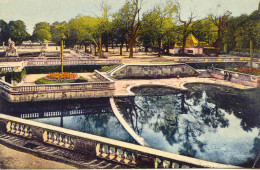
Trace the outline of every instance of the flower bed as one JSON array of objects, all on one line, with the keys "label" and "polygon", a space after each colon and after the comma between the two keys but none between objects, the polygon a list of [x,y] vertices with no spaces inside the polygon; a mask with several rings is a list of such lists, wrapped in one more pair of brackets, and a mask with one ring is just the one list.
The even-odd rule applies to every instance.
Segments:
[{"label": "flower bed", "polygon": [[60,73],[53,73],[49,74],[46,76],[45,77],[46,80],[58,81],[73,80],[78,79],[79,75],[78,77],[78,74],[74,73],[64,72],[63,73],[59,72]]},{"label": "flower bed", "polygon": [[245,67],[239,67],[235,68],[235,72],[236,71],[243,73],[255,75],[260,75],[260,69],[259,68]]}]

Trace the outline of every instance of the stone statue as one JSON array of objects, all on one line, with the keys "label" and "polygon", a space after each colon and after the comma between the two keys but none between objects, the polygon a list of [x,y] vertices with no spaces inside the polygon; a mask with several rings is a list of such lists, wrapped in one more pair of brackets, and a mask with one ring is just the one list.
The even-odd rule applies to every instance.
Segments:
[{"label": "stone statue", "polygon": [[8,49],[12,49],[10,50],[15,49],[16,49],[15,46],[14,40],[13,42],[11,39],[12,38],[9,38],[8,43]]},{"label": "stone statue", "polygon": [[18,56],[16,47],[15,46],[14,40],[13,42],[11,39],[12,38],[9,38],[8,43],[8,45],[6,49],[6,56]]}]

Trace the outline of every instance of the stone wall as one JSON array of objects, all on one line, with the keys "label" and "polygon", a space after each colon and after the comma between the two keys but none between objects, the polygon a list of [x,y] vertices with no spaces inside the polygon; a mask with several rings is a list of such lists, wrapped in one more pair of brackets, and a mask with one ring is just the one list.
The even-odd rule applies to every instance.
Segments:
[{"label": "stone wall", "polygon": [[214,68],[214,69],[210,71],[210,74],[214,77],[218,79],[226,80],[232,82],[243,85],[248,86],[255,87],[259,87],[260,81],[260,76],[257,76],[241,73],[227,70],[219,69]]},{"label": "stone wall", "polygon": [[196,70],[189,66],[185,64],[144,64],[140,65],[125,65],[119,69],[111,73],[111,77],[118,79],[128,79],[132,78],[133,79],[137,78],[138,79],[157,78],[170,78],[179,76],[181,77],[196,76],[200,73],[196,71]]}]

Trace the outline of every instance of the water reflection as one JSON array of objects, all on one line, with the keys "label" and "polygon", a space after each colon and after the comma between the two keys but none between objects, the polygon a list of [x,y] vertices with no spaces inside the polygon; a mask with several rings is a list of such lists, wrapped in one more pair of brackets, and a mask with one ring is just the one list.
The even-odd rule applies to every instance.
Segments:
[{"label": "water reflection", "polygon": [[[260,103],[259,89],[248,91],[241,91],[230,88],[216,86],[212,85],[194,84],[188,85],[189,91],[182,93],[179,91],[157,87],[158,88],[150,88],[146,87],[134,89],[138,96],[129,98],[123,98],[117,99],[117,103],[121,111],[136,132],[145,139],[146,142],[152,147],[171,152],[194,157],[215,162],[252,167],[258,154],[260,145],[260,117],[259,113],[260,109],[259,103]],[[256,161],[258,168],[260,163]]]},{"label": "water reflection", "polygon": [[10,103],[2,99],[1,98],[0,105],[0,112],[14,116],[23,118],[27,119],[31,119],[35,121],[62,127],[74,130],[88,133],[101,136],[123,141],[132,143],[136,143],[134,139],[130,136],[117,119],[114,115],[110,106],[109,100],[106,98],[102,99],[91,99],[71,100],[55,101],[33,102],[14,103]]}]

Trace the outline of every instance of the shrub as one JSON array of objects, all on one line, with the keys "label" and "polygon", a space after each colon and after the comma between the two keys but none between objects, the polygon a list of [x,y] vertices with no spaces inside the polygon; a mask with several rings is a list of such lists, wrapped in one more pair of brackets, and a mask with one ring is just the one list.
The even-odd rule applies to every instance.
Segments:
[{"label": "shrub", "polygon": [[110,66],[102,66],[101,70],[100,68],[99,71],[101,72],[105,72],[111,69],[116,67],[118,65],[114,65]]}]

